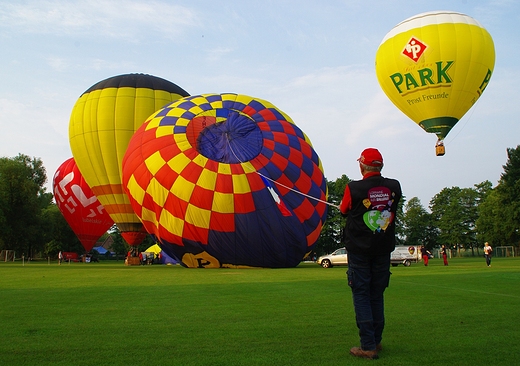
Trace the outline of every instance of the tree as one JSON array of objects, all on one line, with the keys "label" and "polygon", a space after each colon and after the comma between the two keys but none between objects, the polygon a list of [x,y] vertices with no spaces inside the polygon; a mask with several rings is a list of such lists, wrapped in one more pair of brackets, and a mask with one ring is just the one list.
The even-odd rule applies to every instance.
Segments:
[{"label": "tree", "polygon": [[[342,233],[345,221],[338,209],[330,205],[328,208],[326,221],[323,226],[318,240],[315,247],[315,252],[319,255],[330,253],[341,246]],[[346,175],[343,175],[335,181],[327,181],[328,195],[328,202],[336,206],[338,206],[341,202],[346,185],[351,181]]]},{"label": "tree", "polygon": [[[434,224],[439,230],[439,244],[445,244],[451,246],[456,246],[459,251],[462,247],[469,248],[473,250],[476,245],[476,221],[478,217],[478,205],[480,201],[480,195],[478,189],[453,187],[451,188],[444,188],[441,192],[434,196],[430,202],[430,208],[432,217]],[[485,185],[480,188],[484,189]]]},{"label": "tree", "polygon": [[405,236],[404,220],[405,216],[404,209],[406,202],[406,198],[404,194],[403,194],[398,204],[395,221],[396,244],[399,245],[403,245],[405,244],[405,240],[406,234]]},{"label": "tree", "polygon": [[404,238],[404,244],[408,246],[424,245],[426,248],[431,250],[437,243],[438,232],[437,228],[433,227],[431,223],[431,216],[428,212],[422,205],[420,201],[417,197],[414,197],[405,204],[405,212],[403,216],[402,225]]},{"label": "tree", "polygon": [[501,206],[499,193],[495,188],[489,192],[484,200],[479,206],[478,210],[479,216],[476,222],[477,232],[477,240],[481,243],[488,241],[496,246],[505,244],[502,232],[502,223],[503,207]]},{"label": "tree", "polygon": [[491,241],[495,246],[504,245],[511,245],[518,246],[520,239],[519,227],[520,219],[520,145],[513,149],[508,147],[507,152],[508,160],[503,167],[504,171],[501,175],[500,179],[496,188],[483,195],[484,200],[479,211],[479,219],[476,223],[479,230],[479,237],[481,241]]},{"label": "tree", "polygon": [[501,226],[504,239],[504,244],[518,246],[520,238],[519,228],[520,218],[520,145],[515,148],[517,149],[507,148],[508,162],[503,166],[504,172],[501,176],[497,188],[500,198],[500,202],[503,206],[502,217],[503,221]]},{"label": "tree", "polygon": [[472,251],[473,256],[474,254],[474,249],[477,245],[476,236],[476,221],[478,218],[478,208],[479,198],[477,190],[470,188],[465,188],[460,191],[459,197],[459,202],[462,214],[461,218],[462,222],[462,237],[459,243],[466,249],[470,248]]},{"label": "tree", "polygon": [[59,251],[63,251],[81,253],[85,251],[80,241],[69,225],[66,221],[59,209],[55,204],[51,204],[46,208],[42,210],[41,219],[42,226],[41,235],[45,243],[44,252],[47,257],[56,258]]},{"label": "tree", "polygon": [[124,240],[118,227],[114,224],[108,231],[108,232],[111,236],[113,240],[112,246],[112,250],[116,253],[116,256],[122,255],[123,257],[129,250],[129,246]]},{"label": "tree", "polygon": [[45,169],[41,160],[37,158],[31,158],[25,155],[20,154],[14,158],[0,158],[0,225],[0,242],[2,248],[15,250],[21,254],[25,254],[30,257],[35,252],[43,249],[44,242],[41,235],[41,210],[50,203],[52,195],[45,192],[44,184],[47,180]]}]

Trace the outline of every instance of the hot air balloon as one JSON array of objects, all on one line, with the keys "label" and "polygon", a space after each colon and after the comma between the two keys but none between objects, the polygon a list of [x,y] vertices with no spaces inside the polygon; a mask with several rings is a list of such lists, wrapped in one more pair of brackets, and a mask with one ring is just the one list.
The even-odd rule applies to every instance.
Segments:
[{"label": "hot air balloon", "polygon": [[53,191],[55,200],[57,205],[67,222],[78,238],[87,252],[91,250],[97,241],[114,223],[110,217],[83,178],[75,162],[74,158],[69,158],[58,168],[53,178]]},{"label": "hot air balloon", "polygon": [[69,136],[72,153],[80,170],[86,181],[119,228],[124,239],[131,245],[137,245],[145,238],[146,234],[139,219],[134,213],[121,184],[121,166],[123,157],[133,133],[143,124],[147,117],[168,103],[188,95],[186,91],[171,82],[154,76],[142,74],[126,74],[109,78],[97,83],[84,92],[77,101],[72,110],[69,128]]},{"label": "hot air balloon", "polygon": [[381,87],[390,100],[404,113],[427,132],[436,134],[438,138],[437,147],[437,155],[444,155],[444,147],[443,140],[452,128],[480,97],[490,81],[495,61],[495,54],[493,41],[490,35],[475,19],[460,13],[445,11],[437,11],[420,14],[405,20],[393,28],[383,39],[376,53],[376,74]]},{"label": "hot air balloon", "polygon": [[205,94],[181,99],[170,104],[153,114],[133,136],[123,160],[123,183],[134,209],[149,233],[159,240],[161,248],[170,256],[189,268],[295,267],[311,251],[317,240],[326,217],[327,186],[321,163],[308,138],[287,115],[267,101],[237,94]]}]

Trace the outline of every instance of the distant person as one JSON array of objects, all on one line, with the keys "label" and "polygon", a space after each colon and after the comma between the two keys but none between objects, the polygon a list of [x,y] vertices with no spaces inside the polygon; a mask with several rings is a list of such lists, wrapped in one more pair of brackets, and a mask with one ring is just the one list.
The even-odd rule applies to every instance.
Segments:
[{"label": "distant person", "polygon": [[62,251],[59,251],[58,258],[59,265],[61,265],[61,264],[63,260],[63,256]]},{"label": "distant person", "polygon": [[424,245],[422,246],[421,247],[421,253],[423,260],[425,266],[428,266],[429,259],[431,254],[426,248]]},{"label": "distant person", "polygon": [[491,265],[491,261],[493,249],[492,248],[489,244],[490,243],[486,242],[484,248],[484,253],[486,261],[487,266],[490,267]]},{"label": "distant person", "polygon": [[442,245],[441,249],[441,253],[444,263],[445,266],[448,266],[447,251],[446,247],[444,246],[446,245]]},{"label": "distant person", "polygon": [[378,352],[382,350],[381,344],[383,329],[385,324],[384,307],[384,291],[388,287],[390,278],[390,259],[391,253],[395,248],[395,217],[399,201],[402,195],[400,184],[397,180],[383,177],[381,173],[383,166],[383,157],[377,149],[369,148],[363,151],[358,161],[362,180],[352,181],[346,186],[342,200],[339,206],[340,212],[347,218],[343,238],[348,254],[348,269],[347,274],[348,284],[351,288],[357,325],[360,338],[360,347],[354,347],[350,349],[350,354],[354,356],[369,359],[379,359]]}]

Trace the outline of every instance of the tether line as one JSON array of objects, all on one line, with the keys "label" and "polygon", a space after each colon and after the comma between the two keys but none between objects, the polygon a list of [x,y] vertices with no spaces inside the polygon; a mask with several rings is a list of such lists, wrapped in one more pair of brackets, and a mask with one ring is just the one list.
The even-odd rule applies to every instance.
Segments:
[{"label": "tether line", "polygon": [[[248,172],[253,172],[270,181],[293,192],[314,200],[328,205],[339,209],[339,206],[337,206],[329,202],[304,193],[294,189],[276,181],[265,175],[261,173],[256,170],[251,170]],[[245,165],[243,161],[240,160],[234,151],[230,143],[229,144],[229,139],[226,140],[230,149],[236,160],[237,160],[241,163],[244,168],[251,169]]]}]

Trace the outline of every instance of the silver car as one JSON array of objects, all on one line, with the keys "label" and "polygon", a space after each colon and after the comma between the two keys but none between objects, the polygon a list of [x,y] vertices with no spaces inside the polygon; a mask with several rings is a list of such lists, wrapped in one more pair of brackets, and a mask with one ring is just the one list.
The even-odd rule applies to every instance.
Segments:
[{"label": "silver car", "polygon": [[347,255],[347,251],[345,247],[335,250],[333,253],[322,256],[321,256],[317,259],[317,263],[323,267],[324,268],[330,268],[336,265],[347,265],[348,263]]}]

